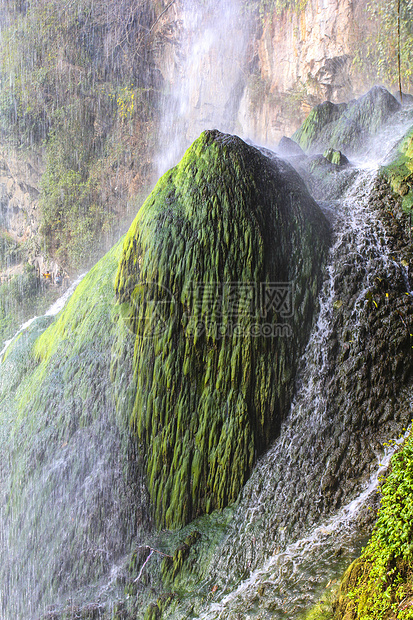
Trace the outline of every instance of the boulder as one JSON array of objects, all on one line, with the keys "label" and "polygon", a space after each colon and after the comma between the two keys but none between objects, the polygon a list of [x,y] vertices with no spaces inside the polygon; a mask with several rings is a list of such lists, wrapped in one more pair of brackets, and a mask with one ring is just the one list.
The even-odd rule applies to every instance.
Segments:
[{"label": "boulder", "polygon": [[[322,212],[309,195],[302,180],[290,165],[275,157],[271,160],[237,137],[207,130],[188,150],[179,164],[163,176],[141,209],[127,235],[117,277],[116,292],[120,317],[133,335],[133,380],[128,399],[119,395],[118,401],[129,404],[128,415],[135,438],[143,453],[149,490],[157,526],[176,529],[199,515],[234,503],[256,460],[276,436],[290,406],[298,360],[309,335],[321,280],[321,269],[329,244],[329,226]],[[115,358],[126,359],[126,353],[118,351]]]},{"label": "boulder", "polygon": [[284,136],[280,141],[278,145],[277,152],[282,156],[288,157],[304,155],[304,151],[302,149],[295,141],[288,137]]},{"label": "boulder", "polygon": [[337,166],[344,166],[349,164],[349,161],[345,155],[340,151],[335,150],[331,148],[329,149],[328,149],[323,153],[323,157],[333,164]]},{"label": "boulder", "polygon": [[337,105],[327,102],[315,107],[301,126],[292,137],[304,150],[311,153],[322,152],[326,149],[331,148],[344,151],[349,155],[366,151],[371,140],[393,114],[400,110],[401,106],[395,98],[383,87],[375,86],[367,93],[358,99],[346,104]]}]

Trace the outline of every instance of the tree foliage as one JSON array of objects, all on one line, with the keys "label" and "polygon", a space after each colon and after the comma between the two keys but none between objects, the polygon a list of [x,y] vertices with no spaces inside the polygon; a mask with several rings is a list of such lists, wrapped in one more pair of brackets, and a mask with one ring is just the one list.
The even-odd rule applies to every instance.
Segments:
[{"label": "tree foliage", "polygon": [[[400,70],[404,89],[407,90],[413,83],[412,75],[413,59],[413,0],[393,0],[387,3],[380,0],[370,0],[367,5],[367,9],[371,17],[371,22],[374,26],[374,31],[367,37],[365,47],[358,52],[357,61],[370,73],[372,78],[383,82],[394,87],[399,82],[398,65],[399,40],[398,25],[400,16]],[[398,11],[400,6],[400,15]]]},{"label": "tree foliage", "polygon": [[154,3],[149,0],[120,0],[108,3],[101,0],[33,0],[29,2],[0,0],[2,35],[0,43],[0,129],[3,139],[19,147],[34,148],[44,156],[46,171],[41,186],[42,221],[41,228],[47,250],[64,264],[73,266],[90,260],[99,240],[106,234],[115,217],[125,210],[131,185],[139,186],[146,175],[140,172],[148,163],[152,146],[159,82],[149,51],[156,38]]}]

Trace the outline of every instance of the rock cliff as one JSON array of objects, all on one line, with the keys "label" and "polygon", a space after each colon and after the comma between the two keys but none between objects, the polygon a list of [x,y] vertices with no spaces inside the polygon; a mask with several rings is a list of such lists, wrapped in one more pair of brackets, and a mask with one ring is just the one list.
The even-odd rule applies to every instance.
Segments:
[{"label": "rock cliff", "polygon": [[263,19],[262,30],[258,32],[255,40],[256,66],[240,107],[240,123],[251,138],[261,142],[274,143],[284,134],[290,134],[298,127],[313,106],[326,100],[336,103],[344,102],[364,93],[373,83],[354,62],[356,55],[372,25],[366,9],[368,3],[364,0],[307,0],[296,7],[268,13]]}]

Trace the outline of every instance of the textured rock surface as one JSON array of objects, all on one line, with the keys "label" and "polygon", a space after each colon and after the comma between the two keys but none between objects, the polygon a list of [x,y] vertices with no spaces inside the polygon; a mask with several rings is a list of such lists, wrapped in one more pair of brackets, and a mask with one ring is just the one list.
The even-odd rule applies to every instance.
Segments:
[{"label": "textured rock surface", "polygon": [[337,166],[343,166],[349,164],[349,161],[345,155],[340,151],[335,150],[331,148],[327,149],[323,154],[324,159],[325,158],[333,164]]},{"label": "textured rock surface", "polygon": [[37,232],[39,185],[42,171],[40,161],[34,161],[34,155],[31,162],[28,158],[21,158],[10,150],[0,154],[0,227],[8,231],[16,241],[22,242],[33,236]]},{"label": "textured rock surface", "polygon": [[[308,336],[320,281],[320,269],[329,241],[328,223],[293,169],[279,160],[271,161],[237,137],[206,131],[190,148],[179,165],[163,177],[139,213],[127,236],[116,284],[121,314],[136,336],[134,348],[134,377],[129,413],[133,429],[145,451],[148,483],[158,525],[176,528],[200,514],[233,503],[246,480],[256,458],[275,436],[291,402],[296,363]],[[252,296],[267,283],[293,283],[291,307],[270,305],[266,308]],[[273,330],[277,329],[267,338],[263,330]],[[116,359],[122,360],[126,353],[117,353]]]}]

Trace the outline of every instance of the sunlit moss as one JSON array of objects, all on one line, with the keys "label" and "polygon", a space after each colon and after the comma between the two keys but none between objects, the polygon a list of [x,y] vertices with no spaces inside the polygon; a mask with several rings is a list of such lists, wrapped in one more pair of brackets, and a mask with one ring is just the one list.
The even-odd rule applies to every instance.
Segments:
[{"label": "sunlit moss", "polygon": [[398,145],[393,154],[394,157],[392,162],[381,169],[382,174],[387,178],[395,192],[402,196],[402,200],[403,208],[407,210],[411,210],[413,206],[413,193],[412,189],[413,185],[413,129],[412,128]]},{"label": "sunlit moss", "polygon": [[376,524],[371,537],[360,558],[351,565],[345,574],[341,584],[335,618],[340,620],[351,616],[355,620],[383,620],[396,617],[401,620],[411,620],[413,616],[413,588],[412,583],[413,563],[413,438],[411,435],[401,450],[392,457],[391,471],[383,485],[381,503]]},{"label": "sunlit moss", "polygon": [[[165,174],[140,211],[127,235],[116,281],[120,320],[135,334],[133,384],[129,386],[129,417],[132,429],[146,454],[147,477],[157,524],[171,528],[235,501],[250,472],[254,461],[276,435],[291,401],[296,363],[308,335],[320,280],[320,268],[328,243],[328,225],[293,169],[270,161],[238,138],[211,131],[201,134],[177,167]],[[291,317],[270,305],[265,321],[259,297],[261,283],[294,283]],[[263,324],[289,327],[290,338],[254,336],[253,326]],[[120,338],[113,366],[113,377],[122,377],[122,361],[128,354]],[[232,306],[230,292],[237,298]]]}]

